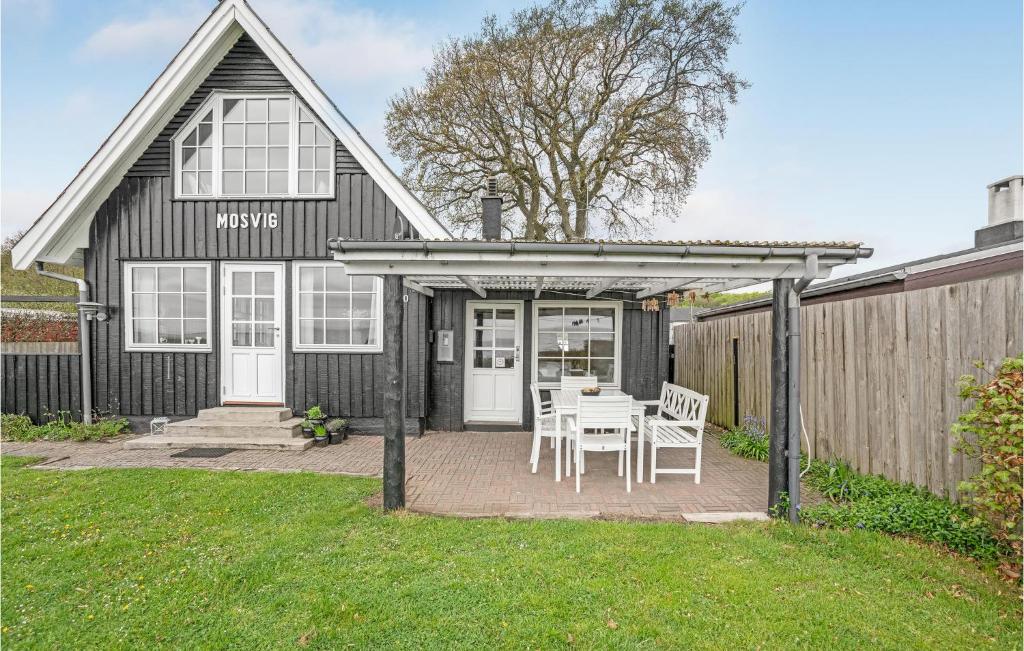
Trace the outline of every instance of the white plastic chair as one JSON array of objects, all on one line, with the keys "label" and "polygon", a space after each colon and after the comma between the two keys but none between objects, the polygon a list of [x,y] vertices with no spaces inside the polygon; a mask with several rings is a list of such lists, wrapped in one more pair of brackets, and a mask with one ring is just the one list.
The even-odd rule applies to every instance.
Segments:
[{"label": "white plastic chair", "polygon": [[[556,414],[552,411],[551,402],[541,400],[540,392],[536,383],[531,383],[530,387],[533,404],[534,423],[533,432],[533,440],[530,461],[532,465],[532,473],[536,473],[538,469],[541,439],[545,437],[550,438],[553,446],[556,437],[559,436],[556,425]],[[561,434],[567,445],[566,454],[566,463],[569,459],[569,442],[571,433],[568,428],[563,428]]]},{"label": "white plastic chair", "polygon": [[581,458],[584,452],[589,451],[601,452],[614,451],[619,453],[618,475],[622,476],[624,467],[625,471],[627,492],[631,492],[630,433],[632,426],[632,398],[628,396],[585,396],[581,395],[578,400],[578,407],[576,416],[570,419],[575,443],[576,487],[578,494],[581,490]]},{"label": "white plastic chair", "polygon": [[561,389],[579,389],[598,386],[598,379],[594,376],[569,376],[563,375],[560,380],[560,385]]}]

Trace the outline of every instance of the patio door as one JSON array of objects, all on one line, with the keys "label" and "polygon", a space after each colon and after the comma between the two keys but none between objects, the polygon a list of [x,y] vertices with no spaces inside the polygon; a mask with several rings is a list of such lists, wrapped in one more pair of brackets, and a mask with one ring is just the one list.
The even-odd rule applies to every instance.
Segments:
[{"label": "patio door", "polygon": [[222,403],[284,404],[284,311],[283,307],[284,285],[284,265],[277,263],[223,263],[221,276],[222,298],[221,323]]},{"label": "patio door", "polygon": [[522,346],[523,302],[485,302],[471,301],[467,303],[464,417],[466,422],[493,423],[521,423],[523,390],[522,373]]}]

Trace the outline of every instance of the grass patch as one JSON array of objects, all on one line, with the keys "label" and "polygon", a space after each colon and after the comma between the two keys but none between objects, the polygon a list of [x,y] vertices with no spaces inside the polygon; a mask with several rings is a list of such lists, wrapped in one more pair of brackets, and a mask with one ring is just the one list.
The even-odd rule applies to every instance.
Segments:
[{"label": "grass patch", "polygon": [[0,415],[0,438],[5,441],[81,441],[100,440],[117,436],[127,429],[129,424],[125,418],[96,418],[93,423],[88,425],[79,421],[72,420],[68,414],[62,412],[40,425],[33,424],[30,418],[24,415],[4,414]]},{"label": "grass patch", "polygon": [[659,523],[475,520],[384,513],[365,507],[365,499],[379,489],[379,480],[320,475],[143,469],[40,471],[24,468],[25,460],[4,458],[2,475],[2,643],[11,648],[122,648],[276,648],[298,646],[321,648],[665,647],[996,648],[1016,648],[1022,635],[1019,597],[990,570],[913,543],[865,531],[844,532],[767,523],[708,526]]}]

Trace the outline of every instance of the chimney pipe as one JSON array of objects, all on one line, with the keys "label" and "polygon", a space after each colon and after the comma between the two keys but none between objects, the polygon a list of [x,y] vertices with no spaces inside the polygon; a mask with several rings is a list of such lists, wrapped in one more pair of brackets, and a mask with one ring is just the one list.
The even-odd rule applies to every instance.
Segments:
[{"label": "chimney pipe", "polygon": [[979,247],[996,245],[1020,239],[1024,233],[1024,177],[1016,175],[998,181],[987,186],[988,198],[988,225],[975,231],[975,246]]},{"label": "chimney pipe", "polygon": [[492,176],[487,179],[485,191],[481,199],[482,209],[482,237],[486,240],[501,240],[502,212],[502,197],[498,194],[496,177]]}]

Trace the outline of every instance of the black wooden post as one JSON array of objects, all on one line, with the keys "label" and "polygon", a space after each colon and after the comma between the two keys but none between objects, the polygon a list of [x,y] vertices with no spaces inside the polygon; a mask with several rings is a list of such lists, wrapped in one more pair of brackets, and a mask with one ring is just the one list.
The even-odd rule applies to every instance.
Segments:
[{"label": "black wooden post", "polygon": [[793,285],[793,279],[778,279],[773,281],[772,317],[771,420],[769,425],[770,437],[769,472],[769,508],[775,507],[780,500],[782,493],[788,492],[787,460],[786,455],[789,424],[789,354],[787,301]]},{"label": "black wooden post", "polygon": [[405,507],[405,437],[403,412],[403,382],[402,372],[403,346],[403,279],[401,275],[384,275],[383,300],[383,349],[385,365],[384,406],[384,424],[383,505],[385,509],[396,509]]}]

